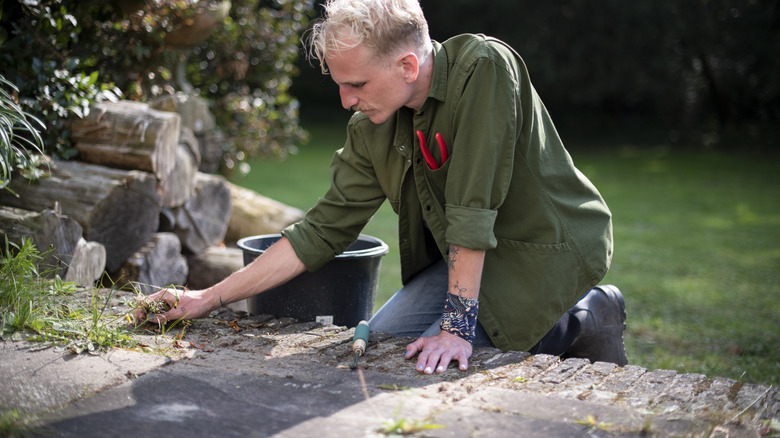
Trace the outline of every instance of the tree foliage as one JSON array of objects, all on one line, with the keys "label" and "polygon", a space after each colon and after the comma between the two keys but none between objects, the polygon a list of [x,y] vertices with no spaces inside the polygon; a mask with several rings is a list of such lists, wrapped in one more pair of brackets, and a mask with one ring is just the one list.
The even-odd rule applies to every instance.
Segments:
[{"label": "tree foliage", "polygon": [[[125,98],[143,101],[182,90],[173,73],[182,52],[165,44],[167,35],[191,24],[195,15],[206,5],[221,2],[209,0],[138,0],[106,2],[101,0],[61,0],[21,1],[7,0],[0,3],[0,59],[5,77],[18,87],[19,102],[23,109],[42,120],[47,127],[44,139],[46,152],[60,158],[71,158],[77,154],[69,140],[69,120],[83,116],[93,102],[107,99]],[[229,142],[225,163],[234,163],[263,154],[282,154],[305,135],[298,124],[298,103],[289,93],[290,77],[295,74],[293,62],[297,55],[298,37],[312,8],[311,0],[236,0],[224,25],[219,26],[209,39],[193,49],[186,61],[186,71],[197,92],[213,101],[213,111]]]},{"label": "tree foliage", "polygon": [[230,16],[221,30],[199,46],[194,53],[199,61],[190,63],[189,69],[191,81],[201,94],[213,99],[218,123],[235,142],[237,154],[232,154],[225,163],[229,166],[246,156],[284,156],[292,145],[299,143],[306,137],[298,122],[299,102],[290,93],[293,77],[299,74],[295,62],[300,53],[300,36],[306,26],[312,10],[312,0],[233,0]]},{"label": "tree foliage", "polygon": [[[468,0],[420,0],[433,38],[440,41],[461,33],[482,33],[500,38],[514,47],[525,60],[536,88],[557,122],[590,123],[598,130],[649,122],[664,127],[672,139],[689,140],[717,137],[721,133],[735,127],[754,136],[757,142],[772,144],[769,135],[780,119],[780,10],[777,0],[665,0],[643,1],[604,0],[596,1],[574,0],[539,1],[519,0],[495,0],[488,2]],[[303,63],[302,80],[295,81],[296,94],[315,103],[334,106],[338,101],[337,90],[314,69]]]},{"label": "tree foliage", "polygon": [[434,39],[442,40],[459,33],[476,32],[493,35],[510,43],[526,60],[534,82],[547,105],[558,113],[599,113],[615,119],[632,116],[661,120],[676,131],[705,126],[716,131],[732,125],[767,126],[780,120],[780,35],[780,12],[777,1],[675,0],[645,2],[568,0],[549,2],[502,0],[485,3],[462,0],[421,0]]},{"label": "tree foliage", "polygon": [[60,158],[69,158],[75,155],[75,150],[70,146],[67,120],[71,117],[82,117],[88,110],[92,102],[107,99],[116,99],[119,92],[113,85],[104,81],[98,82],[98,73],[94,68],[98,58],[94,56],[85,56],[76,49],[82,45],[83,25],[64,2],[31,2],[6,1],[1,3],[3,12],[0,18],[0,60],[5,78],[19,89],[17,94],[20,108],[41,120],[45,126],[43,137],[46,152]]}]

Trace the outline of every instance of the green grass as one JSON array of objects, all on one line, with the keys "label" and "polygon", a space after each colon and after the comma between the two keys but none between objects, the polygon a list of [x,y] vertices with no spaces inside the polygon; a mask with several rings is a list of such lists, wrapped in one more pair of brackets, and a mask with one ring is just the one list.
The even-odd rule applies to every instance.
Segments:
[{"label": "green grass", "polygon": [[672,152],[665,150],[650,151],[619,147],[609,154],[583,155],[579,161],[582,169],[600,189],[613,211],[616,249],[613,265],[605,281],[618,285],[626,296],[629,315],[626,342],[630,361],[643,366],[723,376],[746,381],[776,384],[780,382],[780,230],[780,178],[773,158],[743,154]]},{"label": "green grass", "polygon": [[[742,153],[674,151],[668,147],[637,148],[621,143],[597,151],[580,149],[575,139],[568,142],[577,166],[597,185],[614,214],[615,254],[611,270],[603,282],[617,285],[625,294],[629,316],[626,343],[630,363],[653,369],[660,368],[732,378],[743,381],[780,385],[780,194],[780,182],[775,158]],[[237,183],[305,211],[329,187],[328,164],[334,151],[344,143],[344,123],[338,122],[327,126],[311,125],[312,142],[285,161],[254,161],[250,175]],[[392,249],[382,262],[377,308],[400,287],[400,266],[398,258],[396,217],[386,203],[364,231],[385,240]]]},{"label": "green grass", "polygon": [[107,311],[110,301],[111,290],[108,297],[101,296],[98,289],[92,288],[90,303],[85,306],[71,300],[79,288],[73,283],[64,281],[52,273],[43,261],[48,258],[46,254],[41,255],[30,239],[26,239],[19,245],[10,243],[5,238],[3,250],[0,254],[0,339],[21,339],[65,346],[74,353],[101,351],[113,347],[131,347],[136,344],[123,326],[124,316],[111,316]]}]

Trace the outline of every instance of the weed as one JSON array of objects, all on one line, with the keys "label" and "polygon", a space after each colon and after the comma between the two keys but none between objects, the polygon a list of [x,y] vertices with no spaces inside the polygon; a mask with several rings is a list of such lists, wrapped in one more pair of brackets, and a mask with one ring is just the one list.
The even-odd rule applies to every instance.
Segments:
[{"label": "weed", "polygon": [[773,419],[769,420],[762,421],[762,427],[759,432],[762,437],[772,438],[776,438],[780,437],[780,421]]},{"label": "weed", "polygon": [[109,294],[106,298],[101,298],[97,289],[92,289],[91,300],[86,313],[86,318],[83,319],[84,323],[81,328],[83,334],[82,341],[72,342],[69,347],[75,353],[80,353],[84,351],[93,352],[102,350],[106,348],[119,346],[126,347],[131,347],[135,345],[135,342],[129,334],[121,330],[119,323],[123,318],[122,316],[114,317],[107,317],[106,312],[114,290],[109,290]]},{"label": "weed", "polygon": [[[394,413],[393,417],[384,421],[381,426],[376,429],[377,432],[383,435],[392,437],[410,435],[427,430],[444,428],[446,425],[435,424],[431,422],[434,413],[432,412],[423,419],[415,420],[410,420],[402,417],[398,418],[403,406],[398,406]],[[369,401],[367,391],[366,393],[366,400]],[[361,383],[364,383],[361,372]]]},{"label": "weed", "polygon": [[[128,303],[132,311],[141,310],[143,314],[148,316],[151,315],[163,314],[170,310],[171,306],[166,301],[161,298],[155,299],[151,299],[139,292],[137,292],[135,300],[132,302]],[[151,320],[149,317],[145,322]]]},{"label": "weed", "polygon": [[57,306],[53,297],[74,292],[76,287],[71,283],[64,282],[57,277],[52,280],[47,280],[43,277],[49,272],[39,273],[39,266],[43,258],[29,239],[24,239],[20,246],[6,240],[3,255],[0,259],[0,323],[3,339],[19,331],[30,329],[34,331],[39,331],[47,326],[46,317],[62,314],[62,310]]},{"label": "weed", "polygon": [[4,411],[0,412],[0,435],[6,437],[26,437],[31,435],[30,431],[26,425],[24,420],[20,415],[18,410],[14,410]]},{"label": "weed", "polygon": [[388,436],[395,436],[410,435],[427,430],[443,428],[447,426],[431,423],[429,419],[413,420],[407,420],[405,417],[397,420],[391,419],[386,420],[378,430],[379,433]]},{"label": "weed", "polygon": [[393,384],[378,384],[377,388],[390,391],[402,391],[411,389],[411,387],[403,385]]},{"label": "weed", "polygon": [[123,330],[119,323],[123,317],[110,317],[105,313],[111,300],[111,293],[106,297],[101,297],[97,289],[93,289],[88,306],[78,305],[73,298],[78,289],[74,283],[64,281],[58,276],[40,272],[38,266],[43,258],[29,239],[24,239],[20,245],[12,244],[6,238],[4,255],[0,259],[0,321],[3,339],[13,336],[19,337],[22,333],[27,332],[26,340],[63,345],[74,353],[89,352],[94,353],[113,347],[133,347],[135,343],[131,336]]},{"label": "weed", "polygon": [[148,314],[157,314],[164,313],[170,310],[170,306],[167,302],[162,299],[155,299],[157,300],[149,299],[145,299],[140,303],[140,307]]},{"label": "weed", "polygon": [[[171,309],[171,305],[162,298],[152,299],[142,293],[141,289],[135,289],[136,294],[135,299],[127,303],[131,310],[126,316],[128,321],[136,323],[136,327],[149,323],[156,324],[158,332],[163,335],[171,329],[184,322],[184,317],[174,321],[166,322],[161,321],[155,317],[167,312]],[[146,319],[139,321],[136,320],[130,315],[139,309]],[[164,288],[171,290],[183,289],[183,287],[171,285]],[[176,295],[175,307],[178,302],[178,295]]]},{"label": "weed", "polygon": [[600,430],[608,432],[612,427],[612,423],[598,422],[593,415],[588,415],[586,420],[575,421],[576,424],[581,424],[587,426],[589,430],[593,431],[594,430]]}]

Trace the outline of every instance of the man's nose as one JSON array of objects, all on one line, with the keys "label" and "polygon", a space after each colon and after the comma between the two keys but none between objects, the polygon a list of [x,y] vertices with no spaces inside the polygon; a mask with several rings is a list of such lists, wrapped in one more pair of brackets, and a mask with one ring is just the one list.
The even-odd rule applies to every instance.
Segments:
[{"label": "man's nose", "polygon": [[355,95],[349,88],[350,87],[340,86],[339,89],[340,96],[343,107],[348,110],[357,105],[359,101]]}]

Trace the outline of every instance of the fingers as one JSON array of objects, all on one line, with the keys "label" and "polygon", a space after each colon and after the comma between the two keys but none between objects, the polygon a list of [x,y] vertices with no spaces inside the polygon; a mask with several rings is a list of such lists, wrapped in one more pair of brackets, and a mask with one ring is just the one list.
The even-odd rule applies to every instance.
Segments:
[{"label": "fingers", "polygon": [[446,350],[440,349],[434,350],[425,350],[420,353],[416,367],[417,371],[427,374],[432,374],[433,372],[442,373],[446,371],[453,356]]},{"label": "fingers", "polygon": [[460,369],[464,371],[468,369],[468,359],[472,352],[472,348],[469,342],[448,333],[442,334],[432,337],[418,339],[412,343],[407,345],[405,356],[406,360],[418,355],[416,366],[416,370],[425,374],[442,373],[446,371],[450,363],[454,360],[458,361]]},{"label": "fingers", "polygon": [[407,345],[405,355],[404,355],[406,359],[410,359],[419,353],[420,354],[416,366],[416,370],[427,374],[431,374],[435,368],[439,372],[446,370],[446,364],[442,367],[438,366],[438,354],[436,357],[436,363],[427,364],[433,359],[431,349],[426,347],[426,341],[433,338],[420,338],[415,341]]},{"label": "fingers", "polygon": [[175,308],[180,300],[180,292],[184,292],[177,289],[160,289],[153,297],[164,300],[171,308]]},{"label": "fingers", "polygon": [[160,324],[166,323],[167,319],[166,314],[156,313],[158,314],[151,313],[147,313],[146,309],[140,308],[132,311],[132,319],[135,324],[141,324],[146,322],[150,322]]},{"label": "fingers", "polygon": [[155,324],[160,327],[160,328],[166,324],[167,320],[167,319],[164,314],[154,314],[152,315],[148,315],[148,317],[147,321],[151,323]]},{"label": "fingers", "polygon": [[459,370],[464,371],[468,370],[468,357],[469,356],[464,353],[460,353],[455,359],[459,362]]},{"label": "fingers", "polygon": [[[438,364],[436,365],[435,372],[442,373],[446,371],[451,361],[452,356],[446,352],[438,358]],[[432,367],[429,368],[433,369]]]},{"label": "fingers", "polygon": [[[177,305],[180,299],[179,290],[163,288],[153,294],[146,296],[136,296],[135,298],[138,303],[138,307],[132,312],[132,318],[136,324],[140,323],[149,322],[160,324],[165,324],[170,318],[172,312],[176,314]],[[163,302],[168,306],[162,305]]]},{"label": "fingers", "polygon": [[132,319],[134,323],[138,324],[144,322],[147,318],[146,312],[142,309],[140,308],[136,308],[132,313]]},{"label": "fingers", "polygon": [[420,338],[412,343],[407,345],[405,355],[404,354],[405,359],[409,359],[415,356],[419,352],[423,350],[425,341],[423,340],[426,338]]}]

